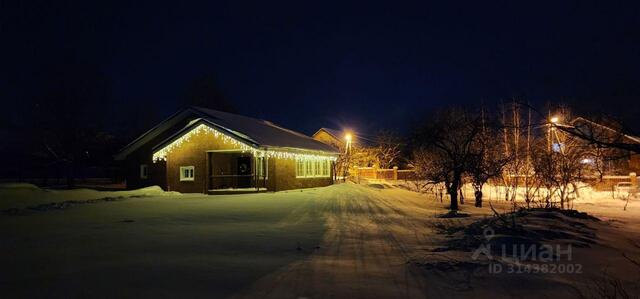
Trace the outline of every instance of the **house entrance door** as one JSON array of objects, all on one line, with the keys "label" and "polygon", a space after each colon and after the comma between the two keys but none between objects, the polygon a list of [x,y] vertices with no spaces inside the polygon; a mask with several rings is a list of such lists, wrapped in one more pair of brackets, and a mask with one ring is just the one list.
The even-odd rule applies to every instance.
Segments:
[{"label": "house entrance door", "polygon": [[237,188],[250,188],[252,179],[252,167],[251,163],[252,157],[248,156],[241,156],[237,158],[237,164],[238,184]]}]

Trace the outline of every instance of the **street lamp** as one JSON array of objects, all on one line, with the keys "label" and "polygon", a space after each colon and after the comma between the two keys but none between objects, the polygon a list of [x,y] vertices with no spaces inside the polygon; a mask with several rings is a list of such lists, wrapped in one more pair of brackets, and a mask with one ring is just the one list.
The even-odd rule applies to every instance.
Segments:
[{"label": "street lamp", "polygon": [[346,177],[348,173],[350,158],[351,151],[352,135],[351,133],[346,133],[344,137],[346,141],[345,147],[346,163],[344,170],[343,177],[343,181],[346,181]]},{"label": "street lamp", "polygon": [[346,141],[345,148],[345,153],[348,153],[350,150],[352,142],[352,138],[353,138],[351,133],[346,133],[344,137]]},{"label": "street lamp", "polygon": [[[549,151],[554,150],[558,151],[563,152],[562,146],[562,142],[560,138],[556,129],[556,126],[559,124],[560,118],[559,116],[550,116],[548,126],[548,139]],[[557,141],[558,145],[558,149],[557,150],[553,148],[553,146],[554,140],[553,142],[554,136]]]},{"label": "street lamp", "polygon": [[548,147],[549,152],[553,151],[552,150],[553,142],[552,143],[553,136],[552,138],[553,133],[554,125],[558,123],[559,119],[559,117],[558,116],[554,116],[549,118],[548,129],[547,135]]}]

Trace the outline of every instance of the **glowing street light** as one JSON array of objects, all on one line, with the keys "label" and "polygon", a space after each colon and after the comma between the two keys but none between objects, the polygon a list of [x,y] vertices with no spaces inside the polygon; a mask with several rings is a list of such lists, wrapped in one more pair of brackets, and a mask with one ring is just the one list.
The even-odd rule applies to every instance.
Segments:
[{"label": "glowing street light", "polygon": [[349,171],[350,160],[352,139],[353,137],[351,133],[347,132],[344,137],[346,141],[345,151],[346,165],[344,166],[343,181],[345,181]]},{"label": "glowing street light", "polygon": [[352,137],[353,138],[351,133],[346,133],[344,137],[346,141],[345,152],[346,153],[348,153],[350,150],[351,145],[352,141]]},{"label": "glowing street light", "polygon": [[549,115],[549,122],[547,126],[548,128],[547,136],[548,148],[549,152],[551,152],[553,148],[553,140],[552,142],[553,137],[552,137],[554,132],[555,126],[558,122],[560,117],[556,116],[551,117],[551,115]]}]

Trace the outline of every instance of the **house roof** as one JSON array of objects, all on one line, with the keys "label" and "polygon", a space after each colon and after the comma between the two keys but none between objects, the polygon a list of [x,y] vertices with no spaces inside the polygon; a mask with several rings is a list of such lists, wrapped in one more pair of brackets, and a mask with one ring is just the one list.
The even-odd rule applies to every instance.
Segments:
[{"label": "house roof", "polygon": [[334,148],[303,134],[277,125],[269,121],[244,116],[215,110],[197,107],[191,107],[204,115],[203,119],[209,122],[226,129],[234,134],[241,133],[238,137],[247,138],[247,137],[257,145],[263,147],[268,147],[291,148],[315,151],[332,152],[337,152]]},{"label": "house roof", "polygon": [[334,129],[327,128],[323,127],[324,128],[320,128],[315,134],[314,132],[313,137],[322,131],[324,131],[331,135],[333,137],[341,141],[344,134],[344,133],[338,130]]},{"label": "house roof", "polygon": [[[583,117],[577,117],[571,121],[572,129],[579,131],[579,136],[582,134],[592,137],[599,137],[597,136],[589,136],[593,134],[591,127],[597,127],[604,130],[608,131],[614,134],[612,137],[617,138],[622,138],[623,140],[631,143],[640,144],[640,137],[623,133],[623,131],[619,129],[590,120]],[[586,123],[586,126],[582,125]]]},{"label": "house roof", "polygon": [[370,147],[375,146],[376,142],[373,139],[373,137],[368,137],[368,135],[361,134],[347,131],[328,128],[322,127],[312,135],[315,136],[322,131],[324,131],[333,137],[339,142],[344,143],[345,134],[348,132],[354,137],[354,143],[363,146]]},{"label": "house roof", "polygon": [[191,106],[167,119],[160,124],[125,147],[116,157],[121,159],[153,138],[157,136],[170,127],[164,124],[171,123],[175,125],[186,118],[192,119],[187,125],[180,129],[173,135],[154,146],[154,150],[170,142],[199,124],[203,123],[215,127],[222,132],[247,143],[255,147],[270,148],[284,148],[311,151],[317,151],[331,153],[337,153],[337,150],[332,147],[303,134],[282,127],[268,121],[220,111],[199,107]]},{"label": "house roof", "polygon": [[121,149],[118,154],[115,155],[115,160],[123,160],[130,154],[144,145],[150,142],[161,134],[168,131],[172,129],[176,126],[182,121],[188,118],[194,116],[194,111],[191,109],[185,109],[173,114],[146,132],[141,135]]}]

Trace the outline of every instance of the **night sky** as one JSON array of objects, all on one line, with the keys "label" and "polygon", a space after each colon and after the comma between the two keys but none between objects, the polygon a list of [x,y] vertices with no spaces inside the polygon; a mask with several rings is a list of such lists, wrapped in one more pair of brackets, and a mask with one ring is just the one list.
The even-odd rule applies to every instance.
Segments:
[{"label": "night sky", "polygon": [[2,1],[0,5],[2,40],[2,75],[0,85],[4,114],[39,88],[48,75],[47,70],[70,61],[91,66],[108,78],[109,101],[105,110],[115,121],[134,116],[131,107],[153,107],[159,116],[167,116],[177,110],[186,85],[195,78],[207,74],[214,74],[220,87],[240,113],[270,120],[289,128],[310,134],[320,127],[350,127],[364,132],[385,128],[407,131],[413,122],[430,109],[452,103],[462,104],[493,103],[517,97],[538,104],[560,101],[616,114],[637,126],[640,96],[640,12],[638,4],[614,4],[604,0],[598,3],[554,1],[545,5],[538,1],[471,2],[443,1],[439,4],[388,1],[384,4],[317,1],[280,2],[276,1],[208,1],[199,5],[186,1],[118,2],[12,1]]}]

